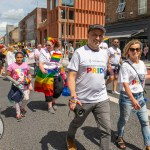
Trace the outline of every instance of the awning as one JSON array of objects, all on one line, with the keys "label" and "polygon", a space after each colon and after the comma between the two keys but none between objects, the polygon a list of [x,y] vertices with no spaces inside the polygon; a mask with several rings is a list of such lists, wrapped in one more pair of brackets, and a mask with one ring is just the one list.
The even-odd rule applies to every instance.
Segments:
[{"label": "awning", "polygon": [[144,29],[139,29],[141,30],[134,30],[128,31],[116,32],[110,33],[106,33],[106,36],[110,38],[124,38],[124,37],[128,38],[133,37],[139,34],[144,32]]}]

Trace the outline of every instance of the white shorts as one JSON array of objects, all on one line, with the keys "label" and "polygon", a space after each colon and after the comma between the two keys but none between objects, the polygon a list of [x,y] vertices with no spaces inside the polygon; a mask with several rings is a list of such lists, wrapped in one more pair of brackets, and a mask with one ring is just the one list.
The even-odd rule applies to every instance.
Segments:
[{"label": "white shorts", "polygon": [[23,90],[24,95],[24,99],[22,100],[29,100],[29,98],[30,90],[28,89],[24,89],[26,90]]}]

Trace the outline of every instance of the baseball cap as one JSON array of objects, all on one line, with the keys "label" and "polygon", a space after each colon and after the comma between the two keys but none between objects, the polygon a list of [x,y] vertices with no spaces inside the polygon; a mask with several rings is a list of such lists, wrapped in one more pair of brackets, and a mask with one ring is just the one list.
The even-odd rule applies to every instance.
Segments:
[{"label": "baseball cap", "polygon": [[89,25],[88,33],[93,30],[95,29],[99,29],[103,31],[105,34],[106,30],[103,26],[98,24],[93,24],[95,25]]}]

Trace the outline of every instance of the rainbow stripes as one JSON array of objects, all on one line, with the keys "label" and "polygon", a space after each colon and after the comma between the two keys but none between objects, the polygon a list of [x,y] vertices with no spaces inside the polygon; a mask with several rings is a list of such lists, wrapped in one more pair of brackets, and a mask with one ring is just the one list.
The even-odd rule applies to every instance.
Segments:
[{"label": "rainbow stripes", "polygon": [[50,63],[51,62],[59,62],[62,57],[62,55],[63,54],[59,53],[54,52],[51,57]]},{"label": "rainbow stripes", "polygon": [[47,70],[48,72],[48,74],[43,74],[41,70],[39,69],[36,76],[34,84],[34,90],[38,92],[41,92],[45,94],[45,96],[53,96],[54,91],[53,86],[54,80],[54,76],[57,72],[58,74],[58,69],[51,70]]}]

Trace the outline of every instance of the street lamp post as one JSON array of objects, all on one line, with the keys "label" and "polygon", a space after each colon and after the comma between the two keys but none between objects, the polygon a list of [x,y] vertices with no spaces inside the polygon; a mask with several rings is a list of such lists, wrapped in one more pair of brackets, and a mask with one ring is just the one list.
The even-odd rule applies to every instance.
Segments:
[{"label": "street lamp post", "polygon": [[66,39],[66,32],[67,34],[66,29],[67,31],[66,21],[67,17],[66,16],[66,0],[65,1],[65,42],[64,43],[65,47],[65,51],[64,49],[65,53],[64,58],[66,58],[66,48],[67,44]]}]

